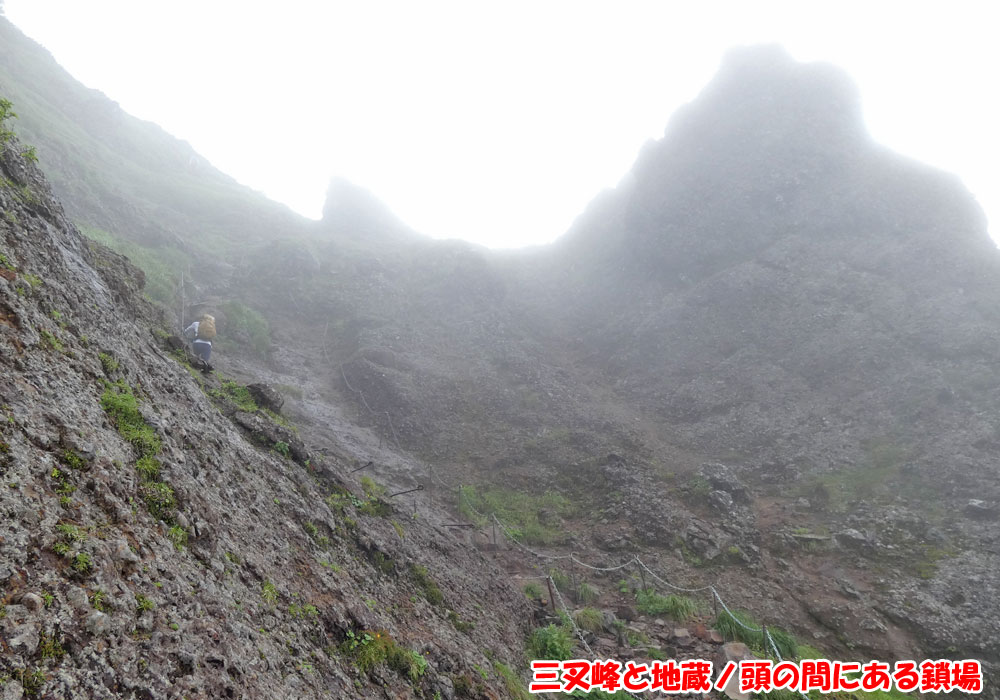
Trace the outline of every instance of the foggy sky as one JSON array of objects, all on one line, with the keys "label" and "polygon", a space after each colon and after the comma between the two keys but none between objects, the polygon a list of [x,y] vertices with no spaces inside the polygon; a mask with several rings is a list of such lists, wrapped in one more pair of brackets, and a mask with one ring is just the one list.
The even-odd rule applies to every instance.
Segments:
[{"label": "foggy sky", "polygon": [[660,137],[671,113],[709,82],[728,46],[779,41],[799,60],[828,60],[846,69],[860,85],[867,123],[875,139],[901,152],[959,174],[988,212],[1000,211],[995,170],[1000,159],[999,114],[993,75],[1000,58],[991,3],[813,3],[521,2],[485,3],[447,2],[281,3],[225,0],[137,3],[131,0],[6,0],[6,16],[50,50],[61,64],[85,84],[102,90],[132,114],[157,123],[194,146],[218,168],[308,216],[319,217],[329,177],[342,176],[372,191],[411,226],[431,236],[464,238],[497,248],[549,241],[561,234],[598,191],[621,180],[645,140]]}]

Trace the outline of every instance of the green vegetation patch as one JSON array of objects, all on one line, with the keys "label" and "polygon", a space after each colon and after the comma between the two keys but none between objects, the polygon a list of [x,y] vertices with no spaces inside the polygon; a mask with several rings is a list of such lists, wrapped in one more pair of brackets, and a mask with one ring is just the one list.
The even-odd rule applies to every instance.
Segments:
[{"label": "green vegetation patch", "polygon": [[527,640],[527,651],[530,659],[543,659],[566,660],[572,657],[573,649],[573,644],[570,631],[563,625],[550,624],[547,626],[534,629]]},{"label": "green vegetation patch", "polygon": [[102,368],[106,375],[110,376],[113,373],[119,369],[119,362],[111,355],[103,352],[99,352],[98,357],[102,365]]},{"label": "green vegetation patch", "polygon": [[101,397],[101,404],[106,413],[111,417],[119,433],[136,448],[140,456],[155,455],[161,449],[161,443],[152,427],[145,422],[138,408],[138,401],[131,388],[122,379],[114,383],[105,382],[105,390]]},{"label": "green vegetation patch", "polygon": [[231,402],[241,411],[251,413],[257,412],[259,408],[256,403],[247,387],[233,380],[222,378],[220,389],[214,389],[209,392],[212,397],[224,399]]},{"label": "green vegetation patch", "polygon": [[271,344],[271,333],[268,321],[262,314],[250,307],[238,301],[231,301],[222,305],[222,309],[225,314],[227,335],[236,338],[245,339],[250,350],[258,356],[266,356],[270,350]]},{"label": "green vegetation patch", "polygon": [[911,456],[911,451],[886,439],[865,442],[867,462],[833,472],[818,475],[804,481],[798,490],[799,494],[816,501],[823,502],[833,511],[842,512],[861,502],[869,501],[890,500],[895,494],[928,495],[922,491],[922,484],[914,479],[900,478],[900,469]]},{"label": "green vegetation patch", "polygon": [[[715,620],[714,626],[725,639],[741,641],[756,652],[771,655],[772,651],[769,645],[765,645],[762,628],[749,613],[737,610],[732,611],[732,615],[722,609]],[[798,658],[798,644],[793,635],[778,627],[768,626],[767,630],[783,658]]]},{"label": "green vegetation patch", "polygon": [[499,662],[494,662],[493,667],[496,674],[503,682],[509,697],[515,700],[531,700],[533,696],[525,689],[527,684],[508,666]]},{"label": "green vegetation patch", "polygon": [[636,594],[637,610],[643,614],[651,616],[666,615],[675,621],[682,622],[694,616],[700,610],[697,602],[685,596],[675,595],[661,596],[650,590],[641,590]]},{"label": "green vegetation patch", "polygon": [[64,351],[64,347],[61,341],[52,333],[44,329],[39,329],[39,334],[44,344],[51,349],[60,352]]},{"label": "green vegetation patch", "polygon": [[485,515],[495,515],[509,527],[513,536],[523,542],[548,545],[565,542],[567,535],[561,527],[560,518],[572,516],[575,508],[570,501],[560,494],[551,490],[541,494],[533,494],[502,488],[491,487],[481,491],[474,486],[468,485],[459,488],[459,509],[467,518],[481,525],[486,524],[476,511]]},{"label": "green vegetation patch", "polygon": [[428,664],[422,655],[399,644],[386,631],[364,631],[347,630],[345,641],[340,646],[341,652],[353,659],[355,664],[360,671],[368,673],[381,664],[387,665],[412,683],[416,683],[427,671]]},{"label": "green vegetation patch", "polygon": [[[141,498],[152,516],[169,524],[174,525],[174,512],[177,506],[176,496],[170,484],[159,480],[161,466],[155,455],[159,453],[162,444],[152,427],[145,422],[138,408],[138,401],[131,387],[122,380],[113,383],[105,381],[105,389],[101,398],[101,406],[112,419],[122,437],[132,444],[139,454],[135,466],[141,481],[139,489]],[[178,532],[172,530],[167,534],[176,547],[181,550],[187,540],[185,530],[183,539]]]},{"label": "green vegetation patch", "polygon": [[600,610],[590,607],[586,607],[574,614],[574,620],[579,628],[597,634],[604,631],[603,615]]},{"label": "green vegetation patch", "polygon": [[146,506],[153,517],[168,522],[172,522],[173,510],[177,507],[176,498],[172,487],[164,482],[147,482],[141,485],[141,493]]},{"label": "green vegetation patch", "polygon": [[426,600],[433,605],[441,605],[444,599],[441,590],[433,579],[429,574],[427,569],[423,566],[414,564],[410,568],[411,576],[421,591]]}]

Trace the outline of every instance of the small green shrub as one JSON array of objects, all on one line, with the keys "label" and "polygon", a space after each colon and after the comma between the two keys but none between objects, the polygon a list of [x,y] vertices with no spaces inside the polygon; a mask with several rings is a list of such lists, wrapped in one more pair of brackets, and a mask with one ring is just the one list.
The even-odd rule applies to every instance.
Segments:
[{"label": "small green shrub", "polygon": [[528,582],[523,588],[524,593],[529,599],[542,600],[545,598],[545,592],[541,585],[535,582]]},{"label": "small green shrub", "polygon": [[389,667],[408,679],[411,683],[415,683],[426,673],[428,666],[426,659],[420,654],[394,643],[387,652],[387,662]]},{"label": "small green shrub", "polygon": [[75,557],[72,564],[72,568],[81,574],[85,574],[89,572],[93,569],[93,564],[90,555],[85,552],[80,552]]},{"label": "small green shrub", "polygon": [[43,283],[42,279],[37,276],[33,274],[27,273],[22,274],[23,279],[28,282],[32,290],[34,290],[41,286]]},{"label": "small green shrub", "polygon": [[177,504],[173,489],[170,485],[164,482],[145,482],[141,488],[141,493],[147,509],[154,518],[168,522],[172,522],[173,516],[173,511]]},{"label": "small green shrub", "polygon": [[525,683],[511,668],[500,662],[494,662],[493,667],[496,674],[502,679],[509,697],[515,700],[532,700],[533,696],[525,689]]},{"label": "small green shrub", "polygon": [[135,467],[143,481],[147,481],[154,482],[158,480],[160,475],[160,463],[156,458],[150,455],[146,455],[137,460]]},{"label": "small green shrub", "polygon": [[392,640],[388,635],[382,632],[360,632],[356,634],[348,629],[347,638],[342,646],[342,651],[353,657],[355,664],[360,671],[367,673],[386,660]]},{"label": "small green shrub", "polygon": [[779,627],[768,627],[768,631],[782,658],[795,658],[799,656],[798,643],[794,635]]},{"label": "small green shrub", "polygon": [[136,613],[140,615],[145,612],[153,610],[155,607],[155,603],[147,597],[141,594],[136,594],[135,596],[137,604],[136,607]]},{"label": "small green shrub", "polygon": [[636,596],[637,608],[642,614],[651,616],[666,615],[675,621],[682,622],[694,616],[698,611],[698,604],[693,600],[685,596],[675,595],[661,596],[648,589],[639,591]]},{"label": "small green shrub", "polygon": [[360,513],[375,517],[387,517],[393,514],[393,509],[390,504],[378,499],[372,499],[364,502],[358,509]]},{"label": "small green shrub", "polygon": [[230,379],[222,378],[220,389],[214,389],[209,392],[210,396],[231,401],[236,407],[240,411],[251,413],[257,412],[259,408],[246,386],[240,384]]},{"label": "small green shrub", "polygon": [[72,450],[67,449],[62,452],[61,461],[72,468],[78,470],[85,470],[89,465],[86,459],[85,459]]},{"label": "small green shrub", "polygon": [[576,593],[576,600],[584,605],[588,605],[596,601],[598,595],[596,590],[586,582],[581,582],[577,588]]},{"label": "small green shrub", "polygon": [[385,490],[384,486],[378,484],[370,477],[364,475],[361,479],[361,485],[366,497],[369,499],[373,499],[380,498],[385,495]]},{"label": "small green shrub", "polygon": [[59,659],[64,656],[66,652],[57,638],[50,638],[44,632],[40,634],[39,649],[42,660],[51,659]]},{"label": "small green shrub", "polygon": [[[740,641],[755,650],[770,655],[772,652],[769,644],[765,650],[765,643],[761,631],[751,631],[743,626],[760,629],[761,625],[754,620],[752,616],[745,612],[737,610],[733,611],[732,617],[723,609],[718,615],[714,625],[717,630],[727,639]],[[798,645],[793,635],[778,627],[768,627],[768,631],[783,658],[796,658],[798,654]],[[734,617],[743,625],[738,624]]]},{"label": "small green shrub", "polygon": [[564,626],[551,625],[534,629],[528,639],[528,654],[531,659],[542,659],[565,660],[571,658],[573,650],[573,643],[569,632]]},{"label": "small green shrub", "polygon": [[502,488],[490,488],[480,491],[473,486],[462,486],[459,495],[459,510],[470,520],[482,526],[485,522],[476,512],[489,516],[493,514],[507,525],[516,539],[531,544],[554,544],[564,541],[566,537],[564,529],[558,524],[557,518],[573,515],[574,505],[561,494],[551,490],[543,493],[528,493]]},{"label": "small green shrub", "polygon": [[554,568],[549,570],[549,576],[551,577],[553,585],[561,592],[565,592],[570,589],[571,583],[569,576],[560,569]]},{"label": "small green shrub", "polygon": [[273,445],[273,449],[281,455],[286,458],[290,458],[290,448],[289,443],[283,441],[279,441]]},{"label": "small green shrub", "polygon": [[296,619],[316,619],[320,613],[314,605],[309,604],[301,605],[294,603],[289,605],[289,614]]},{"label": "small green shrub", "polygon": [[174,525],[167,531],[168,538],[173,544],[175,548],[179,551],[184,549],[188,542],[189,534],[187,530],[179,525]]},{"label": "small green shrub", "polygon": [[138,401],[131,389],[124,381],[120,380],[115,383],[106,382],[101,398],[101,406],[111,418],[122,437],[133,445],[141,456],[154,455],[160,451],[161,443],[152,427],[145,422],[138,408]]},{"label": "small green shrub", "polygon": [[97,588],[90,596],[90,603],[93,609],[103,612],[107,612],[106,594],[101,590]]},{"label": "small green shrub", "polygon": [[61,523],[56,526],[56,531],[62,535],[64,540],[69,543],[85,542],[87,536],[86,531],[79,527],[68,523]]},{"label": "small green shrub", "polygon": [[39,329],[39,333],[44,343],[49,347],[54,350],[61,352],[65,349],[61,341],[50,332],[44,329]]},{"label": "small green shrub", "polygon": [[579,611],[574,615],[574,619],[578,627],[596,634],[604,631],[603,614],[597,609],[590,607],[586,607]]},{"label": "small green shrub", "polygon": [[31,698],[38,697],[47,680],[45,675],[39,668],[29,671],[28,667],[17,670],[12,674],[21,684],[25,696]]},{"label": "small green shrub", "polygon": [[424,566],[413,564],[410,569],[411,575],[418,586],[426,600],[433,605],[441,605],[444,599],[441,591]]},{"label": "small green shrub", "polygon": [[261,595],[263,600],[269,605],[273,606],[278,601],[278,591],[274,584],[268,581],[265,581],[262,586],[262,590]]},{"label": "small green shrub", "polygon": [[110,355],[101,351],[98,356],[105,374],[109,376],[119,369],[119,362]]}]

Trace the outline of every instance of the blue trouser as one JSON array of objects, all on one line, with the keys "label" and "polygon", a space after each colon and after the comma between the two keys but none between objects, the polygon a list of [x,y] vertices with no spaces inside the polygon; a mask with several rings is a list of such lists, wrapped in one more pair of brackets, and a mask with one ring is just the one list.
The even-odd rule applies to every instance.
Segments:
[{"label": "blue trouser", "polygon": [[212,345],[211,342],[203,340],[194,340],[192,344],[192,350],[195,355],[206,363],[208,363],[210,359]]}]

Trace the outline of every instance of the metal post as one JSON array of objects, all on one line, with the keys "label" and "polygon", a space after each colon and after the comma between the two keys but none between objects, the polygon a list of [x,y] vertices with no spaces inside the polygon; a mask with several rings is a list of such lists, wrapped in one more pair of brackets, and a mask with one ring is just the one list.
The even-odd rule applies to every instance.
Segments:
[{"label": "metal post", "polygon": [[762,625],[761,633],[762,635],[762,646],[764,650],[765,655],[769,655],[768,644],[768,640],[767,642],[768,637],[767,632],[766,625]]},{"label": "metal post", "polygon": [[643,567],[639,567],[639,571],[641,579],[642,585],[642,589],[643,593],[646,593],[647,589],[646,581]]},{"label": "metal post", "polygon": [[549,593],[549,598],[551,606],[552,606],[553,614],[556,614],[556,610],[555,595],[553,589],[553,584],[551,576],[546,576],[546,582],[548,587]]},{"label": "metal post", "polygon": [[185,319],[186,321],[185,304],[186,299],[185,296],[185,274],[183,270],[181,273],[180,289],[181,295],[181,311],[180,315],[181,327],[182,330],[186,328]]},{"label": "metal post", "polygon": [[576,574],[575,552],[571,552],[570,567],[571,581],[572,591],[570,592],[574,600],[579,604],[579,587]]},{"label": "metal post", "polygon": [[496,520],[494,519],[492,523],[492,536],[493,546],[495,550],[497,546],[496,527]]}]

